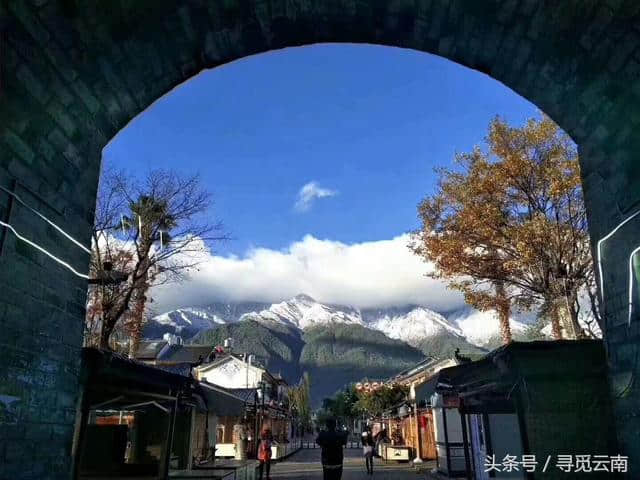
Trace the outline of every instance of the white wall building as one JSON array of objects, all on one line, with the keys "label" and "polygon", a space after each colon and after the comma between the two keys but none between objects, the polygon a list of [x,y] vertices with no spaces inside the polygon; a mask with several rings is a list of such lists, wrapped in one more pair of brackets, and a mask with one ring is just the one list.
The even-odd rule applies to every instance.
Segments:
[{"label": "white wall building", "polygon": [[249,389],[258,388],[260,380],[266,382],[270,380],[267,370],[241,358],[235,355],[230,354],[214,361],[209,364],[200,366],[194,369],[194,374],[198,380],[206,380],[207,382],[231,389]]}]

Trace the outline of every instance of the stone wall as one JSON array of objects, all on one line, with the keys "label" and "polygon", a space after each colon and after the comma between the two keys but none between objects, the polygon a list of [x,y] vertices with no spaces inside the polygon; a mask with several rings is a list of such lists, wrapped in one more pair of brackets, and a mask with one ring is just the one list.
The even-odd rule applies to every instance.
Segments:
[{"label": "stone wall", "polygon": [[[77,0],[5,0],[0,3],[0,185],[9,188],[17,178],[20,197],[87,246],[103,147],[115,134],[156,99],[203,69],[268,50],[321,42],[358,42],[404,47],[437,54],[492,76],[539,106],[579,143],[591,229],[595,242],[640,206],[639,163],[634,158],[639,140],[635,133],[640,122],[640,56],[639,3],[634,0],[488,0],[480,2],[461,0],[106,0],[83,2]],[[0,360],[0,394],[17,414],[0,425],[0,478],[68,478],[70,449],[86,286],[85,282],[3,229],[4,243],[0,261],[0,340],[3,350]],[[606,248],[604,285],[607,304],[607,335],[614,392],[624,388],[637,370],[638,317],[627,327],[627,258],[640,230],[640,220],[625,227]],[[17,230],[83,272],[87,271],[88,256],[23,206],[14,202],[9,221]],[[635,381],[626,396],[616,401],[621,447],[640,468],[638,390]],[[0,192],[0,218],[7,220],[11,197]]]}]

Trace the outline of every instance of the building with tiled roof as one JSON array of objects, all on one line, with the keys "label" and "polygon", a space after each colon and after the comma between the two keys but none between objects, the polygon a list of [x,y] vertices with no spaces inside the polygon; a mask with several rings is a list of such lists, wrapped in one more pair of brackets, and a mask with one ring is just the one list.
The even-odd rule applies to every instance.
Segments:
[{"label": "building with tiled roof", "polygon": [[141,341],[134,359],[138,361],[146,364],[155,366],[166,371],[170,371],[184,375],[190,375],[193,367],[213,361],[219,353],[215,352],[214,347],[210,345],[200,345],[184,344],[181,338],[170,334],[166,334],[163,340]]}]

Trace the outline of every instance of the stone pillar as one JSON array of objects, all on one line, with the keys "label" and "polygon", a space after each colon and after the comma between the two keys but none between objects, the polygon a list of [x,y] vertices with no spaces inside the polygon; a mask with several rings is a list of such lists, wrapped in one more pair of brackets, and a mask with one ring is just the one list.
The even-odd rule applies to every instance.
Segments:
[{"label": "stone pillar", "polygon": [[[71,454],[77,402],[79,397],[80,351],[82,344],[87,283],[33,247],[20,240],[7,228],[0,228],[0,328],[3,346],[0,363],[0,478],[69,479],[72,467]],[[50,219],[84,245],[89,246],[90,223],[74,209],[71,200],[43,188],[39,192],[38,185],[43,179],[37,172],[40,159],[34,159],[32,171],[19,179],[3,167],[4,146],[0,155],[0,186],[14,192],[27,204]],[[32,240],[79,271],[88,273],[89,255],[71,242],[4,190],[0,190],[0,220],[9,224],[24,237]],[[38,461],[33,461],[33,451],[38,452]]]},{"label": "stone pillar", "polygon": [[632,254],[640,245],[640,178],[630,172],[630,157],[623,155],[608,156],[596,150],[581,146],[580,151],[585,200],[588,210],[592,249],[597,272],[602,272],[597,279],[601,287],[600,295],[603,302],[603,335],[607,351],[610,385],[616,425],[617,447],[618,452],[629,457],[629,467],[632,472],[640,472],[640,383],[638,377],[640,373],[640,277],[636,267],[639,261],[640,251],[631,259]]}]

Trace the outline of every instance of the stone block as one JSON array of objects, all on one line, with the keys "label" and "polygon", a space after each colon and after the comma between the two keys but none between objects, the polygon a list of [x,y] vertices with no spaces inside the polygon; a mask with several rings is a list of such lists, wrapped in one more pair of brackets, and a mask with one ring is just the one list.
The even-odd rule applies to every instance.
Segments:
[{"label": "stone block", "polygon": [[10,2],[9,7],[10,11],[19,19],[21,23],[33,38],[35,40],[41,45],[47,45],[50,38],[48,31],[44,28],[37,17],[33,13],[26,2]]},{"label": "stone block", "polygon": [[16,77],[36,100],[42,104],[45,105],[50,97],[50,95],[46,88],[33,73],[26,64],[21,64],[16,71]]},{"label": "stone block", "polygon": [[608,67],[610,71],[615,73],[623,67],[626,62],[631,56],[634,51],[638,46],[638,36],[634,33],[630,33],[620,42],[616,42],[616,47],[613,52],[608,63]]},{"label": "stone block", "polygon": [[71,87],[81,100],[86,107],[92,114],[96,114],[100,109],[100,103],[97,99],[91,92],[87,86],[82,79],[78,79],[70,85]]},{"label": "stone block", "polygon": [[47,112],[51,115],[57,124],[62,128],[67,136],[72,137],[76,134],[77,128],[74,120],[66,113],[65,109],[62,104],[61,104],[56,101],[54,101],[49,104],[47,108]]},{"label": "stone block", "polygon": [[[64,409],[65,408],[71,409],[75,408],[77,399],[77,395],[75,393],[71,393],[62,391],[57,393],[57,406]],[[59,427],[62,428],[64,427]]]},{"label": "stone block", "polygon": [[446,22],[447,7],[446,3],[441,0],[434,0],[430,27],[428,33],[429,38],[435,39],[439,38],[441,32],[444,26],[445,20]]},{"label": "stone block", "polygon": [[31,147],[16,134],[9,129],[5,129],[3,136],[3,140],[8,146],[20,159],[28,164],[32,164],[35,158],[35,154]]},{"label": "stone block", "polygon": [[28,441],[33,441],[39,443],[44,443],[50,441],[52,438],[52,429],[50,425],[46,424],[28,424],[25,430],[25,436]]},{"label": "stone block", "polygon": [[517,9],[519,1],[517,0],[509,0],[502,2],[496,14],[496,20],[502,24],[510,24],[515,13]]}]

